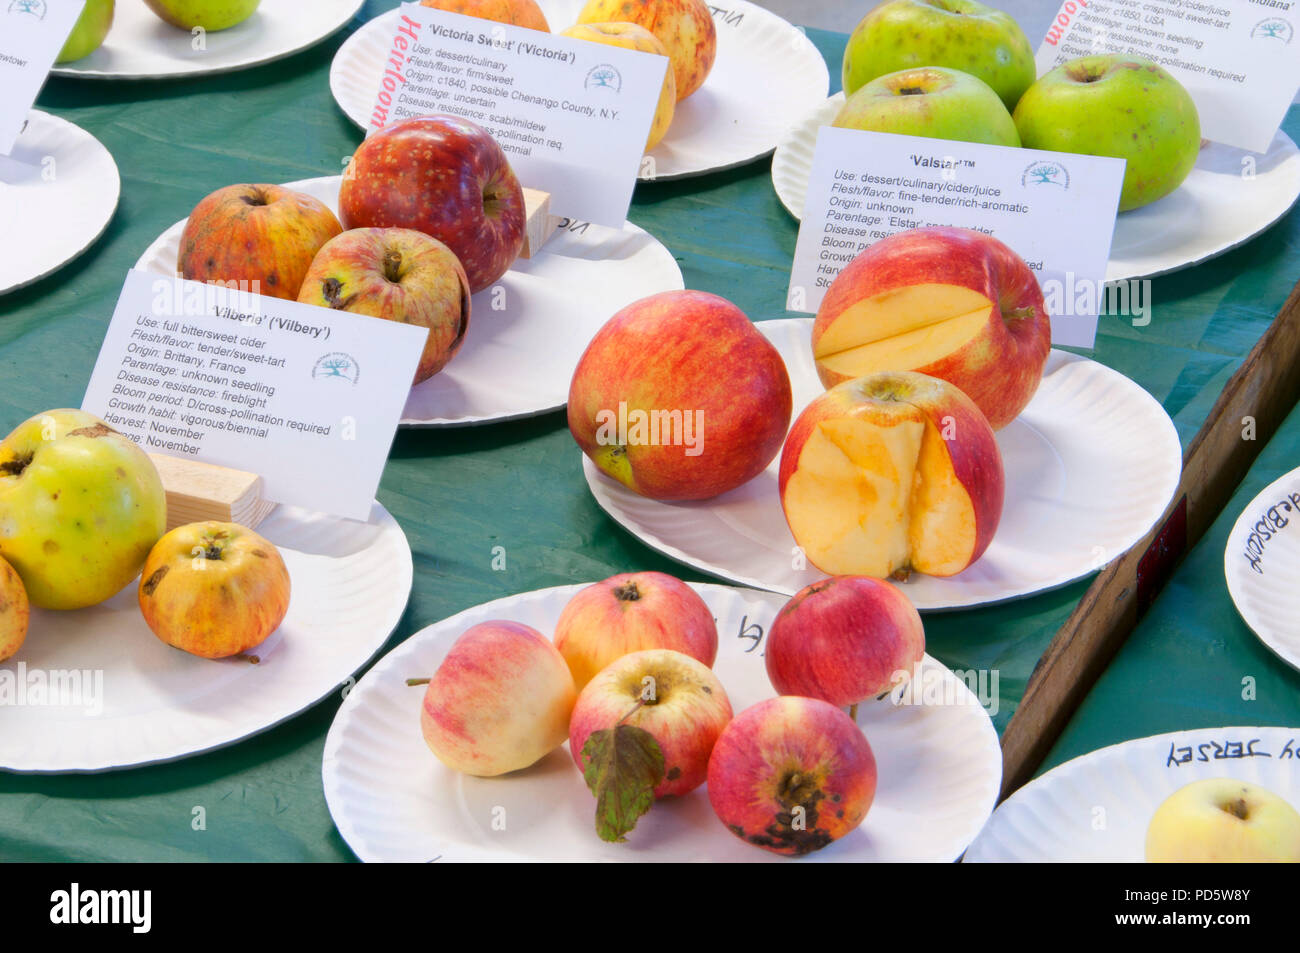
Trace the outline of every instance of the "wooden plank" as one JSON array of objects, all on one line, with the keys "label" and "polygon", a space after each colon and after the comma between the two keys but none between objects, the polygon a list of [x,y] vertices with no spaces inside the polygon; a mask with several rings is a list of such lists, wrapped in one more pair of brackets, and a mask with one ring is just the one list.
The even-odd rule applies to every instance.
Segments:
[{"label": "wooden plank", "polygon": [[162,480],[167,497],[167,530],[193,522],[212,520],[236,523],[254,529],[276,505],[262,497],[263,482],[260,475],[205,463],[199,461],[156,454],[149,454]]},{"label": "wooden plank", "polygon": [[537,254],[556,229],[560,219],[550,213],[550,193],[533,189],[523,188],[527,215],[524,244],[519,257],[530,258]]},{"label": "wooden plank", "polygon": [[[1003,799],[1031,778],[1085,696],[1154,600],[1183,556],[1204,534],[1226,506],[1258,454],[1300,399],[1300,286],[1299,282],[1271,325],[1227,384],[1184,456],[1183,476],[1173,502],[1158,525],[1138,544],[1103,570],[1041,657],[1028,682],[1024,696],[1003,735]],[[1253,419],[1253,439],[1246,439],[1248,418]]]}]

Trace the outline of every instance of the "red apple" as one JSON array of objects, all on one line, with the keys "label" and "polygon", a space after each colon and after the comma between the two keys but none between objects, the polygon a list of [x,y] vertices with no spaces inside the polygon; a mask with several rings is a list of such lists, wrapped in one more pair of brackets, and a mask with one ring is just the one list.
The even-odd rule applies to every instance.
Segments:
[{"label": "red apple", "polygon": [[786,440],[779,471],[779,493],[790,530],[810,563],[828,575],[904,576],[911,569],[934,576],[954,576],[976,561],[990,545],[1002,512],[1005,481],[1000,451],[987,420],[969,397],[947,381],[911,372],[880,373],[838,385],[814,400],[797,419]]},{"label": "red apple", "polygon": [[[723,686],[708,666],[685,654],[667,649],[651,649],[624,655],[599,672],[580,693],[569,726],[570,751],[580,770],[584,768],[582,749],[592,731],[612,729],[621,722],[647,731],[655,740],[664,756],[665,778],[654,790],[655,798],[684,795],[705,781],[712,746],[733,714]],[[648,700],[637,709],[644,695]]]},{"label": "red apple", "polygon": [[821,700],[794,696],[780,696],[753,705],[736,716],[718,738],[709,762],[707,792],[716,815],[732,833],[749,843],[780,854],[803,855],[822,848],[856,829],[866,817],[876,791],[877,769],[871,747],[856,723],[837,707]]},{"label": "red apple", "polygon": [[276,185],[244,184],[225,187],[206,196],[192,211],[181,235],[178,269],[183,278],[204,282],[248,282],[247,291],[295,301],[304,277],[319,248],[343,230],[338,220],[329,208],[314,197]]},{"label": "red apple", "polygon": [[536,630],[524,624],[507,621],[487,621],[471,627],[458,638],[431,679],[424,698],[421,721],[425,741],[437,757],[452,770],[480,777],[495,776],[528,767],[564,743],[576,693],[567,665],[552,643]]},{"label": "red apple", "polygon": [[13,657],[24,643],[29,628],[30,606],[25,587],[17,573],[7,561],[0,557],[0,662]]},{"label": "red apple", "polygon": [[430,329],[414,379],[416,385],[440,371],[459,350],[467,331],[471,309],[469,283],[461,263],[446,245],[424,233],[408,229],[365,228],[348,231],[328,242],[318,253],[305,278],[298,298],[299,302],[405,323]]},{"label": "red apple", "polygon": [[955,227],[932,227],[897,233],[866,248],[834,279],[823,300],[813,326],[812,344],[819,375],[825,387],[878,372],[911,370],[947,380],[964,390],[998,431],[1018,416],[1039,387],[1051,343],[1050,320],[1036,276],[1020,256],[1000,241],[981,232]]},{"label": "red apple", "polygon": [[568,663],[579,691],[602,669],[625,654],[647,649],[670,649],[684,653],[711,667],[716,657],[718,646],[717,628],[711,610],[689,585],[673,577],[656,571],[616,575],[579,591],[565,607],[555,629],[554,642]]},{"label": "red apple", "polygon": [[779,450],[789,425],[792,403],[789,375],[779,354],[734,303],[700,291],[668,291],[637,300],[614,315],[595,336],[580,359],[572,380],[568,403],[568,424],[576,442],[599,469],[643,496],[661,500],[692,500],[710,498],[739,486],[761,473]]},{"label": "red apple", "polygon": [[358,148],[343,179],[339,201],[342,221],[347,228],[372,227],[409,228],[424,232],[447,245],[461,261],[474,294],[498,280],[516,259],[524,241],[526,214],[523,192],[503,150],[486,130],[467,120],[446,114],[407,119],[371,136]]},{"label": "red apple", "polygon": [[663,44],[671,61],[677,100],[681,101],[702,86],[713,66],[716,56],[716,30],[709,5],[702,0],[588,0],[578,15],[577,24],[629,22],[648,30]]},{"label": "red apple", "polygon": [[420,0],[421,6],[546,32],[550,30],[546,17],[534,0]]},{"label": "red apple", "polygon": [[905,595],[889,583],[863,576],[838,576],[809,585],[795,595],[778,614],[769,631],[764,651],[766,668],[773,686],[780,695],[796,695],[821,699],[839,707],[850,706],[879,695],[906,680],[924,656],[925,640],[921,617]]}]

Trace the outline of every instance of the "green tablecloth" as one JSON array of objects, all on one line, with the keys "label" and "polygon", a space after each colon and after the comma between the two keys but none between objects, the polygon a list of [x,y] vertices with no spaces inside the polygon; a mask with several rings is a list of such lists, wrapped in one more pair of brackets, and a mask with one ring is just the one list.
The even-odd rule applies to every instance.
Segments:
[{"label": "green tablecloth", "polygon": [[[49,279],[0,300],[0,433],[41,409],[79,404],[125,272],[154,238],[214,188],[238,181],[278,182],[337,173],[362,138],[329,97],[327,74],[341,37],[277,64],[225,76],[164,83],[100,83],[53,79],[37,104],[92,131],[113,152],[123,175],[122,205],[105,236],[87,255]],[[417,574],[410,605],[390,645],[459,610],[506,594],[636,569],[658,569],[700,579],[651,552],[605,517],[587,493],[577,451],[558,412],[534,420],[466,430],[402,432],[397,439],[378,496],[409,535]],[[336,697],[255,740],[176,764],[94,777],[0,777],[0,859],[346,859],[352,856],[331,823],[321,792],[320,761],[325,734],[338,704]],[[1118,318],[1103,318],[1096,358],[1136,379],[1169,409],[1185,445],[1199,427],[1225,382],[1267,325],[1300,271],[1300,217],[1294,215],[1247,246],[1193,271],[1155,280],[1151,324],[1138,329]],[[687,286],[728,296],[756,320],[781,317],[797,228],[773,194],[767,161],[687,181],[641,185],[630,218],[659,238],[678,258]],[[995,723],[1003,728],[1041,651],[1081,598],[1086,581],[1001,607],[926,618],[930,651],[955,668],[999,670],[1001,695]],[[837,77],[845,36],[809,31]],[[491,571],[491,549],[506,546],[508,572]],[[190,829],[195,806],[206,808],[207,831]],[[360,19],[369,19],[395,3],[368,1]],[[1300,137],[1300,112],[1291,111],[1286,128]],[[1055,543],[1091,547],[1086,540]]]}]

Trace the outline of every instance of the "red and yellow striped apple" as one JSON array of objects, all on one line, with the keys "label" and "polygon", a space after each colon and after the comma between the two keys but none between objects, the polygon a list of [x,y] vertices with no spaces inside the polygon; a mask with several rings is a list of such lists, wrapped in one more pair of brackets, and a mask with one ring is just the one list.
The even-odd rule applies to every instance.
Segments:
[{"label": "red and yellow striped apple", "polygon": [[744,484],[764,470],[782,446],[792,411],[791,383],[781,355],[734,304],[715,295],[690,290],[662,292],[633,302],[613,316],[597,333],[582,356],[572,378],[567,408],[569,429],[580,447],[599,469],[641,495],[657,500],[695,500],[713,497]]},{"label": "red and yellow striped apple", "polygon": [[[667,57],[669,53],[661,41],[646,29],[633,23],[622,22],[578,24],[563,31],[559,35]],[[645,147],[647,152],[661,141],[671,125],[677,99],[674,72],[669,62]]]},{"label": "red and yellow striped apple", "polygon": [[509,25],[518,26],[550,33],[549,24],[543,12],[534,0],[419,0],[422,6],[458,14],[485,19]]},{"label": "red and yellow striped apple", "polygon": [[914,371],[941,378],[958,386],[974,401],[996,431],[1018,417],[1038,389],[1051,344],[1050,318],[1035,274],[1015,252],[994,237],[963,228],[933,227],[896,233],[866,248],[831,282],[814,322],[812,344],[819,375],[825,387],[881,371]]},{"label": "red and yellow striped apple", "polygon": [[555,628],[554,643],[567,661],[579,691],[603,668],[624,655],[647,649],[670,649],[684,653],[711,667],[718,651],[717,627],[710,608],[689,585],[667,574],[656,572],[619,574],[582,589],[566,605]]},{"label": "red and yellow striped apple", "polygon": [[780,696],[755,704],[736,716],[718,738],[708,765],[707,790],[715,814],[732,833],[751,844],[779,854],[798,856],[817,851],[856,829],[865,818],[875,796],[878,769],[870,745],[856,723],[841,710],[823,700],[794,696]]},{"label": "red and yellow striped apple", "polygon": [[29,625],[30,607],[25,588],[20,577],[8,562],[0,557],[0,663],[14,656],[24,643]]},{"label": "red and yellow striped apple", "polygon": [[723,686],[708,666],[685,654],[667,649],[651,649],[623,655],[598,673],[579,694],[569,727],[570,752],[580,769],[584,768],[582,749],[592,731],[611,729],[621,723],[643,729],[653,737],[663,754],[665,777],[653,791],[656,798],[684,795],[704,782],[713,745],[733,714]]},{"label": "red and yellow striped apple", "polygon": [[674,76],[677,102],[683,100],[702,86],[711,70],[716,58],[716,30],[709,6],[702,0],[589,0],[579,14],[577,24],[631,22],[653,33],[667,50]]},{"label": "red and yellow striped apple", "polygon": [[510,621],[487,621],[469,628],[457,639],[428,685],[422,706],[421,725],[426,743],[440,761],[453,770],[480,777],[496,776],[531,766],[565,741],[577,694],[566,662],[551,642],[530,626]]},{"label": "red and yellow striped apple", "polygon": [[920,615],[904,594],[886,581],[864,576],[837,576],[804,587],[780,610],[768,633],[764,651],[767,673],[778,694],[818,698],[840,707],[851,706],[881,694],[908,679],[925,652],[925,637]]},{"label": "red and yellow striped apple", "polygon": [[935,576],[954,576],[979,559],[992,540],[1003,509],[1005,480],[1000,452],[989,423],[968,396],[951,383],[913,372],[881,373],[840,384],[815,399],[793,424],[783,451],[779,473],[779,491],[789,528],[810,563],[829,575],[905,576],[909,569]]}]

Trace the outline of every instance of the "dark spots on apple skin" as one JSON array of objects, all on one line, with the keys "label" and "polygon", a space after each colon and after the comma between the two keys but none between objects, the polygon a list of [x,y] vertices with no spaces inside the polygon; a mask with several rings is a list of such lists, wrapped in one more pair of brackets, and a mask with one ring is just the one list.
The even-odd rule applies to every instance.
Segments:
[{"label": "dark spots on apple skin", "polygon": [[704,693],[711,695],[712,691],[711,687],[705,685],[701,686]]},{"label": "dark spots on apple skin", "polygon": [[832,802],[838,803],[842,800],[842,796],[838,793],[834,793],[831,798]]},{"label": "dark spots on apple skin", "polygon": [[667,781],[674,781],[681,777],[681,771],[680,767],[674,766],[665,775]]},{"label": "dark spots on apple skin", "polygon": [[42,548],[47,555],[53,555],[59,552],[61,546],[54,540],[48,539],[44,541]]},{"label": "dark spots on apple skin", "polygon": [[259,549],[255,549],[250,552],[256,557],[264,559],[269,558],[266,552]]},{"label": "dark spots on apple skin", "polygon": [[127,475],[124,469],[120,466],[115,468],[115,474],[121,479],[125,479]]},{"label": "dark spots on apple skin", "polygon": [[216,261],[211,257],[207,259],[206,266],[208,270],[214,270],[216,266]]},{"label": "dark spots on apple skin", "polygon": [[143,583],[142,588],[143,593],[147,596],[152,596],[169,571],[169,566],[164,565],[157,570]]}]

